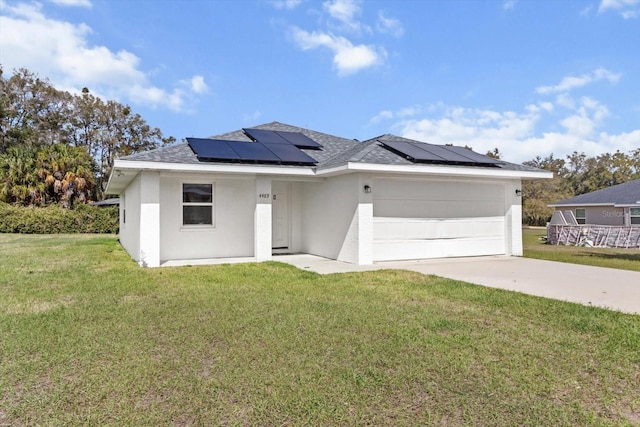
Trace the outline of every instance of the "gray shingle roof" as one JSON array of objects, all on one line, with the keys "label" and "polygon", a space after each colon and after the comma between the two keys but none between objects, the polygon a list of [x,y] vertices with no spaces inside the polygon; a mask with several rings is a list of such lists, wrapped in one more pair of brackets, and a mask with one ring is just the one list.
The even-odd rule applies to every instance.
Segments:
[{"label": "gray shingle roof", "polygon": [[[362,142],[353,139],[349,139],[277,122],[273,122],[251,127],[257,129],[294,132],[302,133],[323,146],[321,150],[302,150],[317,161],[317,169],[324,169],[341,166],[347,163],[363,163],[393,165],[413,165],[414,163],[388,150],[381,144],[379,140],[407,141],[411,140],[393,135],[387,134]],[[122,160],[174,163],[196,164],[201,163],[186,142],[175,145],[135,154],[122,158]],[[213,136],[209,138],[218,139],[244,141],[252,141],[241,129],[234,131]],[[497,166],[498,169],[520,171],[541,171],[539,169],[506,162]]]},{"label": "gray shingle roof", "polygon": [[[392,152],[384,147],[381,141],[399,141],[425,143],[389,134],[385,134],[357,144],[344,152],[321,165],[321,168],[335,167],[348,162],[357,163],[382,164],[389,165],[415,165],[413,162]],[[507,162],[504,162],[495,166],[496,168],[504,170],[523,171],[541,171],[540,169]],[[444,165],[432,164],[429,166],[436,166],[448,167],[452,165]],[[468,168],[469,166],[458,166]],[[471,166],[474,167],[483,167],[481,166]]]},{"label": "gray shingle roof", "polygon": [[583,206],[609,204],[614,205],[627,205],[640,204],[640,178],[639,180],[630,181],[626,183],[616,185],[589,193],[584,194],[552,204],[552,206],[559,205],[585,205]]},{"label": "gray shingle roof", "polygon": [[[273,122],[252,127],[258,129],[294,132],[298,132],[303,134],[322,145],[322,150],[301,150],[318,161],[319,166],[335,157],[339,156],[345,151],[360,143],[357,141],[285,124],[277,122]],[[150,151],[138,153],[122,158],[124,160],[141,161],[194,164],[201,163],[186,142],[167,147],[163,147]],[[241,129],[234,131],[212,136],[209,138],[216,139],[244,141],[252,141]]]}]

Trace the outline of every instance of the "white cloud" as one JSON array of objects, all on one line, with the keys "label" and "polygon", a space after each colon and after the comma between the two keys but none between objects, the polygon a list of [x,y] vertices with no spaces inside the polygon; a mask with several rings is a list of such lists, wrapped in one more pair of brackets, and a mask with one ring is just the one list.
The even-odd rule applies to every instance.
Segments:
[{"label": "white cloud", "polygon": [[611,83],[616,83],[622,75],[614,73],[604,68],[599,68],[590,73],[577,76],[568,76],[562,79],[559,84],[552,86],[541,86],[535,89],[538,94],[546,94],[567,92],[573,89],[585,86],[589,84],[603,80],[607,80]]},{"label": "white cloud", "polygon": [[189,82],[190,86],[190,90],[194,93],[199,94],[203,94],[207,92],[208,91],[208,87],[204,80],[204,77],[199,75],[194,75]]},{"label": "white cloud", "polygon": [[[399,130],[402,136],[436,144],[444,144],[467,145],[472,146],[474,150],[482,153],[497,147],[506,154],[510,153],[502,147],[507,146],[513,141],[531,137],[536,123],[539,119],[539,109],[528,109],[523,114],[510,111],[501,112],[483,109],[468,109],[463,107],[438,104],[435,107],[435,114],[429,112],[428,116],[440,116],[436,117],[413,118],[404,120],[400,119],[393,127]],[[433,105],[424,110],[434,111]],[[393,117],[399,117],[395,113]]]},{"label": "white cloud", "polygon": [[[4,13],[0,18],[0,26],[3,30],[3,35],[0,39],[0,63],[7,69],[19,68],[23,67],[50,79],[53,84],[60,89],[76,92],[83,87],[88,87],[93,93],[130,102],[180,111],[184,109],[187,93],[177,88],[167,90],[153,85],[149,80],[149,75],[141,70],[140,58],[128,51],[122,50],[115,52],[105,46],[91,45],[89,38],[93,30],[85,24],[76,24],[47,17],[38,3],[19,3],[11,7],[0,1],[0,9]],[[204,80],[191,81],[191,89],[203,90]]]},{"label": "white cloud", "polygon": [[574,109],[575,107],[575,100],[570,96],[566,93],[560,93],[556,98],[556,103],[561,106],[568,109]]},{"label": "white cloud", "polygon": [[361,8],[360,6],[361,0],[328,0],[323,3],[323,9],[333,18],[341,22],[346,30],[358,32],[362,29],[362,24],[355,17],[361,14]]},{"label": "white cloud", "polygon": [[90,0],[48,0],[52,3],[61,6],[76,7],[80,7],[91,8],[92,4]]},{"label": "white cloud", "polygon": [[383,121],[392,119],[396,116],[395,115],[391,110],[383,110],[375,116],[370,119],[370,124],[376,124]]},{"label": "white cloud", "polygon": [[[352,37],[370,36],[373,32],[371,27],[359,21],[362,10],[361,5],[363,0],[326,0],[322,3],[323,13],[328,15],[327,19],[322,18],[319,22],[323,23],[324,29],[308,31],[295,26],[289,26],[289,39],[304,51],[325,48],[330,50],[333,55],[333,67],[340,76],[350,75],[362,70],[383,64],[387,57],[387,51],[381,45],[362,43],[355,43],[351,41]],[[381,32],[392,34],[398,37],[402,35],[404,30],[399,20],[387,17],[381,11],[378,16],[377,30]],[[348,33],[349,39],[343,34]]]},{"label": "white cloud", "polygon": [[330,49],[334,55],[333,60],[334,66],[340,75],[349,75],[364,69],[376,66],[382,63],[386,57],[386,51],[382,48],[370,45],[353,45],[348,39],[328,33],[320,32],[308,32],[294,26],[291,30],[291,34],[294,41],[302,50],[309,50],[324,47]]},{"label": "white cloud", "polygon": [[284,9],[291,10],[295,8],[300,4],[301,4],[302,0],[273,0],[269,2],[276,8],[279,9]]},{"label": "white cloud", "polygon": [[397,19],[388,17],[387,18],[382,10],[378,12],[378,21],[376,27],[380,33],[387,33],[392,35],[396,37],[401,37],[404,33],[404,29],[401,22]]},{"label": "white cloud", "polygon": [[515,5],[517,4],[518,0],[503,0],[503,9],[506,10],[510,10],[514,9]]},{"label": "white cloud", "polygon": [[612,10],[618,12],[625,19],[635,18],[640,16],[640,0],[602,0],[599,6],[598,10],[600,13],[604,12],[608,10]]},{"label": "white cloud", "polygon": [[475,109],[438,103],[421,106],[413,106],[394,110],[383,110],[370,120],[370,124],[378,125],[387,121],[393,133],[409,138],[435,144],[443,144],[468,145],[478,152],[485,153],[497,147],[507,161],[521,162],[553,153],[557,157],[562,157],[574,151],[583,152],[591,156],[618,150],[629,151],[637,148],[640,137],[640,129],[613,135],[597,131],[605,122],[610,113],[607,107],[591,97],[583,97],[574,101],[570,109],[557,111],[552,103],[547,101],[525,105],[521,112],[511,111],[497,111],[489,109]]}]

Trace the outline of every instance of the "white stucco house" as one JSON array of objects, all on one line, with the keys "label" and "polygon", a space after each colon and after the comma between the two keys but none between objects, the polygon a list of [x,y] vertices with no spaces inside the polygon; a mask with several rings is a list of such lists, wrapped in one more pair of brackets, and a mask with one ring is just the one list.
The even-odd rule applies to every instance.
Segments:
[{"label": "white stucco house", "polygon": [[106,192],[120,196],[120,241],[124,248],[142,266],[155,267],[171,261],[219,258],[245,258],[257,261],[270,260],[276,253],[306,253],[356,264],[370,264],[377,261],[489,255],[522,255],[521,214],[521,179],[552,178],[550,172],[492,159],[461,147],[432,145],[385,134],[364,142],[274,122],[203,139],[187,138],[188,142],[128,156],[115,161]]}]

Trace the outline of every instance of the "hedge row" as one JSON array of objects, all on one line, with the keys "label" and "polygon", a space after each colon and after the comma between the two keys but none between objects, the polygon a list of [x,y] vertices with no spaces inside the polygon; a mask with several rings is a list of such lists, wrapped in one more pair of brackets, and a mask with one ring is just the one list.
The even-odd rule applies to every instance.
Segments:
[{"label": "hedge row", "polygon": [[118,233],[119,225],[119,211],[117,207],[98,207],[79,204],[72,210],[53,205],[45,207],[23,207],[0,203],[0,233],[46,234],[67,233]]}]

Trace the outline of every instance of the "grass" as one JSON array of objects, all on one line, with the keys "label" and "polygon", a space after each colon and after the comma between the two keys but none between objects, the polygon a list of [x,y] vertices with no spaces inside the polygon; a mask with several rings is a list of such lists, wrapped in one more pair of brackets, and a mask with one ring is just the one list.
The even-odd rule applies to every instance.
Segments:
[{"label": "grass", "polygon": [[540,228],[524,228],[523,235],[524,256],[530,258],[596,266],[636,271],[640,271],[640,250],[634,249],[594,248],[570,246],[558,245],[548,245],[539,239],[546,235],[546,229]]},{"label": "grass", "polygon": [[0,425],[131,425],[219,425],[223,426],[274,425],[515,425],[519,426],[634,425],[640,424],[640,317],[606,310],[497,290],[404,271],[382,271],[322,276],[277,263],[150,269],[141,269],[127,257],[114,237],[0,235]]}]

